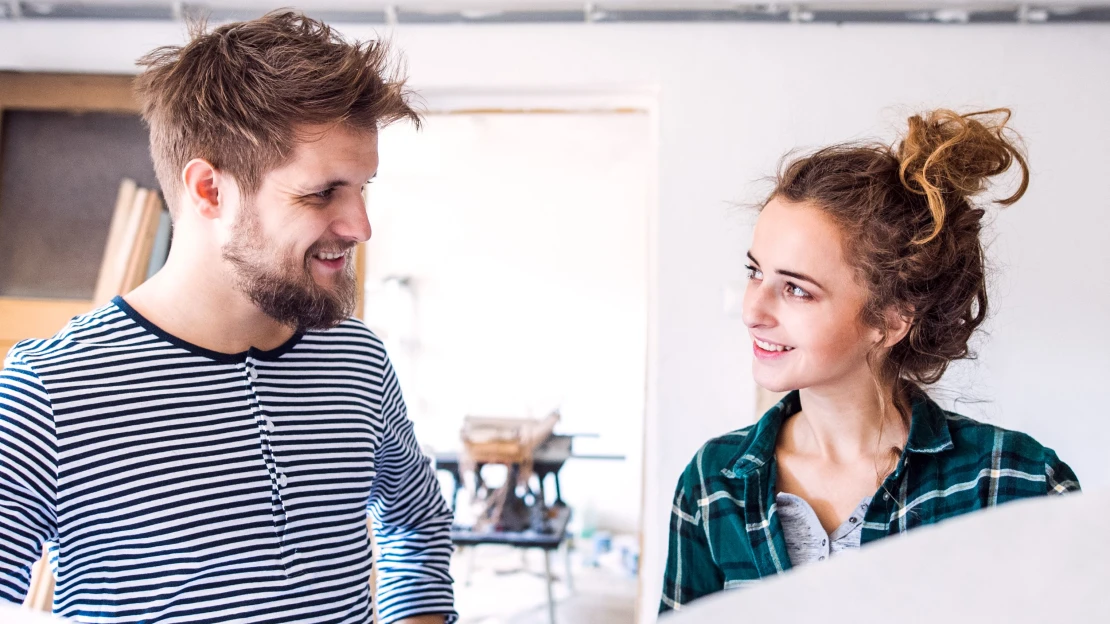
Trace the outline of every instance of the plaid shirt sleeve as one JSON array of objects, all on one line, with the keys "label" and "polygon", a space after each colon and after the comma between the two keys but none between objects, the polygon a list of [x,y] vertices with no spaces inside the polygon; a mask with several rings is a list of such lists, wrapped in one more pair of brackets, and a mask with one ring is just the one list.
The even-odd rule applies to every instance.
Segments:
[{"label": "plaid shirt sleeve", "polygon": [[1060,460],[1052,449],[1044,448],[1045,460],[1045,470],[1047,494],[1066,494],[1070,492],[1080,492],[1080,487],[1077,476],[1067,464]]},{"label": "plaid shirt sleeve", "polygon": [[712,556],[707,537],[704,517],[701,511],[691,504],[686,487],[684,487],[685,475],[678,486],[671,512],[668,554],[664,578],[663,594],[660,606],[660,612],[679,610],[693,600],[723,590],[724,579]]}]

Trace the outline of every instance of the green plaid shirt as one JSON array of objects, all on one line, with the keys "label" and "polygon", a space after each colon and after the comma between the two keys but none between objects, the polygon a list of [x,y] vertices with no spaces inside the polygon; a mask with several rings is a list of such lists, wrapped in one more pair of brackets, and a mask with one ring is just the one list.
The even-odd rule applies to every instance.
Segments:
[{"label": "green plaid shirt", "polygon": [[[799,394],[793,391],[754,425],[713,439],[700,449],[679,480],[672,511],[661,611],[678,610],[699,598],[725,589],[741,587],[790,569],[791,565],[775,504],[776,466],[773,453],[782,422],[800,410]],[[912,401],[911,425],[906,447],[894,471],[875,494],[863,522],[861,545],[972,511],[1018,499],[1080,490],[1075,473],[1052,452],[1027,435],[984,424],[943,410],[923,394]]]}]

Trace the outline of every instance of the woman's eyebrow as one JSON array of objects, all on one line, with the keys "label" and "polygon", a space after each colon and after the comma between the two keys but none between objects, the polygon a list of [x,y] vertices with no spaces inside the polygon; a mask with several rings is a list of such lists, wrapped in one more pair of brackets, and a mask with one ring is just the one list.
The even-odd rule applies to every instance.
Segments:
[{"label": "woman's eyebrow", "polygon": [[[808,282],[822,289],[825,289],[818,281],[802,273],[780,269],[775,271],[775,273],[799,280]],[[747,257],[758,266],[759,263],[749,250]]]},{"label": "woman's eyebrow", "polygon": [[802,281],[808,282],[824,290],[824,287],[816,280],[804,274],[785,270],[776,270],[776,273]]}]

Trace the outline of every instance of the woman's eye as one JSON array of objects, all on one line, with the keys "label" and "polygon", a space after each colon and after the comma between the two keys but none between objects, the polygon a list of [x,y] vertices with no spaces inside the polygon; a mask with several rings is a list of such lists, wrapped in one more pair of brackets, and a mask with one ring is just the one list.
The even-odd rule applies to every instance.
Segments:
[{"label": "woman's eye", "polygon": [[747,272],[747,276],[749,280],[762,280],[763,276],[762,271],[752,266],[746,266]]},{"label": "woman's eye", "polygon": [[318,192],[313,194],[312,197],[318,199],[323,200],[327,200],[331,198],[334,192],[335,188],[330,188],[323,191]]},{"label": "woman's eye", "polygon": [[796,285],[788,283],[786,287],[786,291],[788,295],[797,298],[802,299],[806,299],[810,298],[809,293],[800,287]]}]

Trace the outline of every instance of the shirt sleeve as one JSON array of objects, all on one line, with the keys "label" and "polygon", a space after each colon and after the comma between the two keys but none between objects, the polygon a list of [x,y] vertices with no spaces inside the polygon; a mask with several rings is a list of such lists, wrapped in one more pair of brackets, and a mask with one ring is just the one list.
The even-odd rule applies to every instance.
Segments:
[{"label": "shirt sleeve", "polygon": [[449,569],[453,547],[449,536],[453,515],[443,496],[430,461],[419,449],[392,365],[387,360],[384,381],[383,411],[384,425],[383,439],[376,453],[376,474],[371,491],[369,506],[379,550],[377,603],[381,621],[385,624],[417,615],[442,614],[449,624],[457,619],[454,607],[452,580]]},{"label": "shirt sleeve", "polygon": [[23,363],[13,353],[0,371],[0,600],[20,604],[27,595],[31,579],[31,567],[41,555],[44,542],[56,539],[57,444],[50,401],[40,381],[31,368]]},{"label": "shirt sleeve", "polygon": [[1047,494],[1065,494],[1071,492],[1077,492],[1081,490],[1077,476],[1067,464],[1060,460],[1053,450],[1046,448],[1044,452],[1045,458],[1045,470]]},{"label": "shirt sleeve", "polygon": [[660,613],[680,610],[693,600],[723,590],[723,577],[711,554],[703,523],[707,520],[698,508],[690,504],[689,493],[683,484],[685,478],[679,483],[672,508],[667,559],[664,576]]}]

